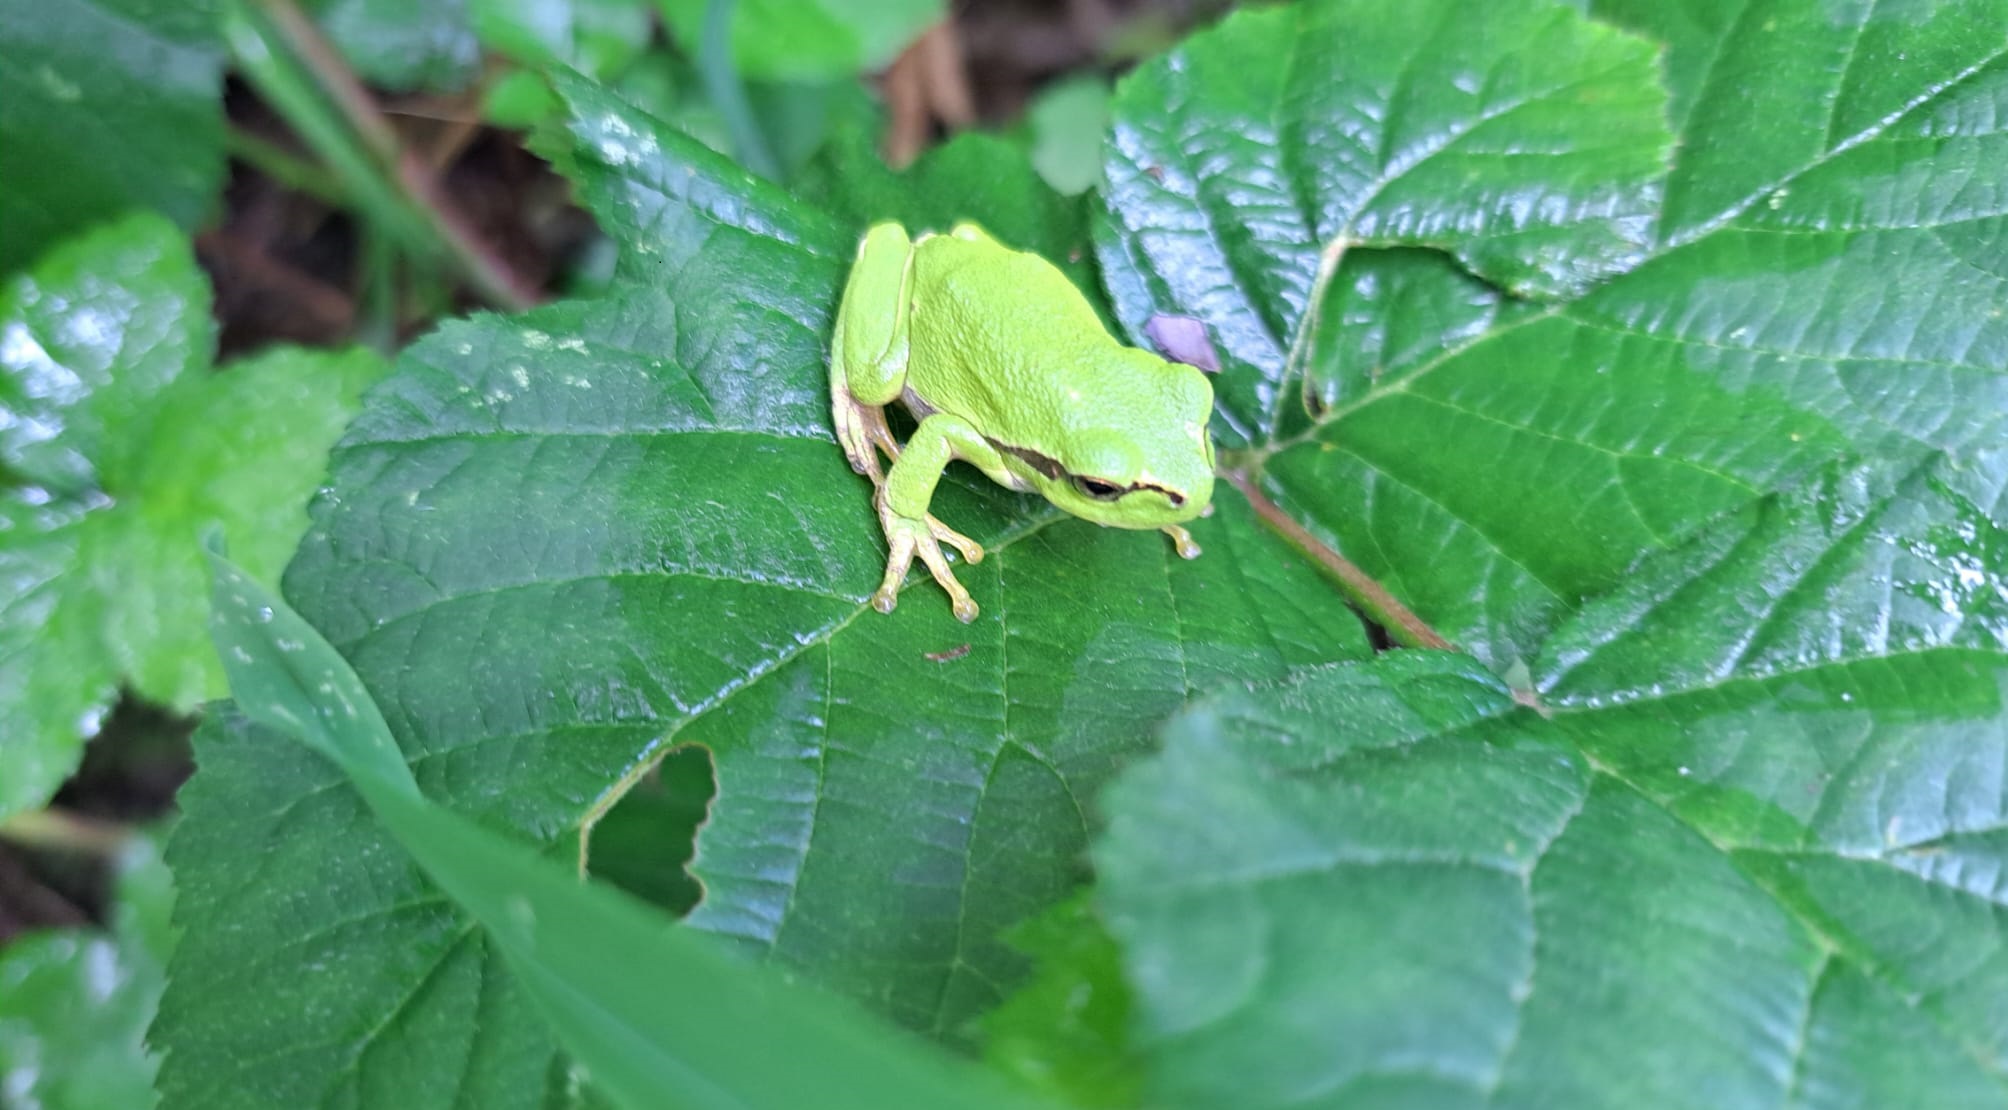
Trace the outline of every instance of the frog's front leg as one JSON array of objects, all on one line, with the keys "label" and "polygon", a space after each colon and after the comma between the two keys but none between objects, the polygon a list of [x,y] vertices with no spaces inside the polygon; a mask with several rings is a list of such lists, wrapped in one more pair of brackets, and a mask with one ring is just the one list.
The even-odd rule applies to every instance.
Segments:
[{"label": "frog's front leg", "polygon": [[957,549],[969,563],[979,563],[984,553],[980,545],[940,523],[926,512],[946,464],[959,457],[990,473],[1006,471],[997,450],[967,421],[943,412],[925,417],[908,441],[875,500],[890,549],[885,576],[870,602],[881,612],[891,612],[896,604],[897,592],[916,552],[950,598],[955,616],[966,623],[975,619],[979,608],[956,578],[938,544],[944,541]]},{"label": "frog's front leg", "polygon": [[1202,550],[1193,538],[1188,530],[1178,525],[1164,525],[1160,530],[1172,539],[1176,553],[1182,558],[1190,560],[1202,555]]},{"label": "frog's front leg", "polygon": [[899,396],[905,382],[910,346],[913,246],[904,229],[895,223],[882,223],[870,229],[862,240],[840,304],[832,338],[830,372],[834,426],[853,470],[882,485],[885,480],[874,448],[895,459],[901,452],[887,425],[883,407]]}]

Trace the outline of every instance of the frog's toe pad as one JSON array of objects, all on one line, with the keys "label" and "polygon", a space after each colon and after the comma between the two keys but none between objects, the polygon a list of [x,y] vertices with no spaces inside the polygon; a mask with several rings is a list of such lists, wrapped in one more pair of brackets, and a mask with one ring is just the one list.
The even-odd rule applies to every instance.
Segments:
[{"label": "frog's toe pad", "polygon": [[948,527],[929,514],[925,519],[930,534],[935,540],[953,546],[968,564],[980,564],[986,552],[981,544]]},{"label": "frog's toe pad", "polygon": [[938,543],[949,542],[973,562],[981,557],[981,547],[929,517],[922,519],[901,517],[887,510],[881,500],[881,519],[889,541],[889,551],[885,574],[880,586],[871,599],[872,606],[883,613],[891,613],[896,603],[896,596],[913,558],[917,555],[935,580],[948,595],[956,617],[966,623],[976,618],[979,609],[956,578]]}]

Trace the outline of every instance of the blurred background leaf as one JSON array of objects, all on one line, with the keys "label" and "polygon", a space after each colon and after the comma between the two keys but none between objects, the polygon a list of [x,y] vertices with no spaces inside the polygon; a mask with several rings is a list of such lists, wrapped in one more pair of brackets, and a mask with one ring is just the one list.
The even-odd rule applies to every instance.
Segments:
[{"label": "blurred background leaf", "polygon": [[478,73],[481,45],[474,33],[473,10],[498,5],[502,0],[427,0],[418,4],[407,0],[301,0],[305,8],[360,75],[373,84],[389,90],[417,89],[448,90],[464,86]]},{"label": "blurred background leaf", "polygon": [[39,0],[0,6],[0,150],[4,152],[4,188],[0,188],[0,278],[20,268],[65,236],[138,207],[158,211],[186,230],[210,216],[223,173],[222,59],[209,0],[186,3],[157,0]]},{"label": "blurred background leaf", "polygon": [[1101,155],[1103,139],[1110,122],[1110,87],[1101,77],[1089,76],[1061,80],[1043,90],[1028,106],[1026,124],[1030,133],[1030,157],[1035,168],[1053,189],[1067,196],[1083,193],[1101,182]]},{"label": "blurred background leaf", "polygon": [[1097,1108],[1138,1106],[1142,1094],[1143,1064],[1131,1045],[1130,1030],[1135,1017],[1132,993],[1122,967],[1122,953],[1083,892],[1010,929],[1005,938],[1034,963],[1036,974],[981,1020],[985,1061],[1034,1089],[1049,1092],[1072,1105]]},{"label": "blurred background leaf", "polygon": [[828,78],[881,68],[945,11],[943,0],[656,0],[664,19],[685,55],[695,56],[704,46],[703,27],[709,5],[724,2],[729,6],[731,62],[739,72],[751,78],[796,80]]},{"label": "blurred background leaf", "polygon": [[197,535],[218,521],[244,534],[246,563],[274,579],[305,526],[304,501],[320,480],[328,448],[383,365],[369,354],[275,350],[212,374],[208,290],[184,235],[159,216],[135,215],[63,245],[0,292],[0,458],[12,480],[0,493],[0,573],[9,586],[0,605],[0,817],[44,803],[71,771],[122,687],[183,714],[221,691],[221,670],[200,633],[205,607]]},{"label": "blurred background leaf", "polygon": [[173,898],[172,878],[149,837],[133,836],[117,854],[117,894],[110,927],[53,929],[14,939],[0,953],[0,1089],[17,1110],[145,1110],[158,1102],[152,1084],[158,1061],[144,1045],[144,1033],[164,983],[165,964],[174,939],[168,916]]},{"label": "blurred background leaf", "polygon": [[1100,299],[1100,291],[1084,261],[1089,249],[1085,206],[1080,200],[1060,195],[1040,178],[1021,147],[1001,137],[977,133],[961,135],[931,150],[902,172],[889,169],[875,151],[875,128],[855,124],[838,132],[794,183],[795,189],[813,198],[858,235],[877,220],[898,220],[918,234],[922,230],[946,231],[961,220],[975,220],[1008,246],[1039,252],[1061,266],[1091,297]]}]

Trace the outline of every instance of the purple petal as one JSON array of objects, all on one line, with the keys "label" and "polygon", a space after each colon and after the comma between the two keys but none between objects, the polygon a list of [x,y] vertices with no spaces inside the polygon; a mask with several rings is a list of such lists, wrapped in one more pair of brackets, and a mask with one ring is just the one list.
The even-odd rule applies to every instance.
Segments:
[{"label": "purple petal", "polygon": [[1201,320],[1189,316],[1158,314],[1151,317],[1145,327],[1146,334],[1162,356],[1169,360],[1193,366],[1207,373],[1218,373],[1222,369],[1218,355],[1209,338],[1206,326]]}]

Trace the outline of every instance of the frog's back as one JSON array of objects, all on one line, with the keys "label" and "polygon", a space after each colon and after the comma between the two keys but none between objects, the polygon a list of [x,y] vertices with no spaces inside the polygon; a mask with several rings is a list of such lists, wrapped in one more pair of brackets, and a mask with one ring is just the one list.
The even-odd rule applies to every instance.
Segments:
[{"label": "frog's back", "polygon": [[1094,365],[1102,354],[1118,346],[1085,299],[1056,267],[1039,255],[1002,248],[992,240],[935,234],[920,242],[915,261],[912,350],[908,368],[908,387],[931,407],[982,420],[995,433],[1009,438],[1023,421],[1027,435],[1054,425],[1067,405],[1078,402],[1080,384],[1070,369]]}]

